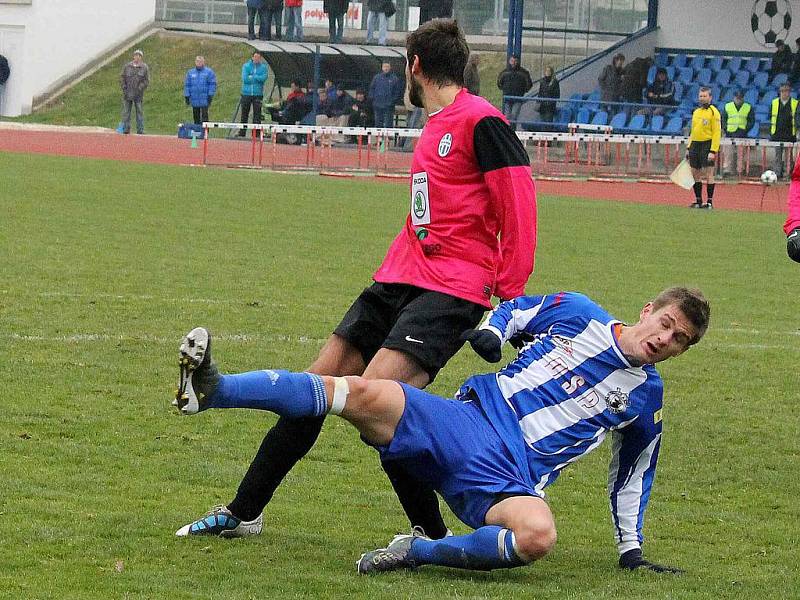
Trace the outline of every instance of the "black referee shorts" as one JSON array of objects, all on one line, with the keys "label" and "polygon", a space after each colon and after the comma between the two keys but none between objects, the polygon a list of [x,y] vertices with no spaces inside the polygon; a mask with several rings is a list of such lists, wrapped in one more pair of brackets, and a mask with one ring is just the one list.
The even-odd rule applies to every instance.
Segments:
[{"label": "black referee shorts", "polygon": [[334,332],[355,346],[362,354],[364,361],[368,364],[381,347],[404,351],[412,356],[428,374],[432,383],[438,372],[461,347],[461,333],[478,325],[486,309],[482,306],[447,294],[431,291],[405,284],[386,284],[376,282],[362,292],[347,312]]},{"label": "black referee shorts", "polygon": [[689,161],[690,167],[697,169],[713,166],[714,162],[708,160],[708,155],[711,150],[711,140],[705,141],[693,141],[689,149]]}]

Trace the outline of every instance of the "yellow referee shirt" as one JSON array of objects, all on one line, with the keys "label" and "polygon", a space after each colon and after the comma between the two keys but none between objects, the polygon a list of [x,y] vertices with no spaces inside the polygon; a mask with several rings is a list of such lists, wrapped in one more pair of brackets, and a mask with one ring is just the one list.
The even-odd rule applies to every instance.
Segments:
[{"label": "yellow referee shirt", "polygon": [[721,117],[717,108],[710,104],[708,108],[700,107],[694,110],[692,117],[690,135],[688,147],[695,141],[699,142],[711,140],[711,152],[717,153],[719,149],[721,134]]}]

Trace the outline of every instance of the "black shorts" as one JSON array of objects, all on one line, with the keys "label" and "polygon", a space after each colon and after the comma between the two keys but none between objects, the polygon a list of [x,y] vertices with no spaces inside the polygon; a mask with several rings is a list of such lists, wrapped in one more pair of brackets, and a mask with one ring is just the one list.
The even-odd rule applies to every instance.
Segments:
[{"label": "black shorts", "polygon": [[702,169],[706,167],[713,166],[715,162],[708,161],[708,155],[711,150],[711,140],[705,141],[693,141],[689,149],[689,161],[690,167],[697,169]]},{"label": "black shorts", "polygon": [[367,365],[381,348],[400,350],[410,354],[428,374],[432,382],[438,372],[462,346],[461,333],[478,325],[486,308],[475,303],[446,294],[427,290],[406,284],[386,284],[376,282],[362,292],[347,312],[334,332],[355,346],[361,353]]}]

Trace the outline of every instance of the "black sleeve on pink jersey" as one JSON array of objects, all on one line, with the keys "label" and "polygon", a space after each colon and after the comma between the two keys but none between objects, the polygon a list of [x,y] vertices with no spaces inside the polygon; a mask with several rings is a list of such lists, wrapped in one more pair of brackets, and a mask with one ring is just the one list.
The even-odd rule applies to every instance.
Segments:
[{"label": "black sleeve on pink jersey", "polygon": [[502,168],[520,166],[530,166],[529,157],[521,142],[512,129],[501,117],[488,116],[483,118],[475,125],[473,137],[475,155],[480,169],[484,173]]}]

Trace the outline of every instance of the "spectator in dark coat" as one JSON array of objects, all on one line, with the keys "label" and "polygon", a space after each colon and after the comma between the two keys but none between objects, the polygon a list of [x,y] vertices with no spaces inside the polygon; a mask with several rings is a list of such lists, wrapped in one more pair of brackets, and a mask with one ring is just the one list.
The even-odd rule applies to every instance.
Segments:
[{"label": "spectator in dark coat", "polygon": [[[120,79],[123,96],[122,113],[122,130],[124,134],[129,134],[130,128],[131,110],[135,107],[137,127],[137,134],[144,134],[143,95],[149,84],[149,68],[143,61],[143,51],[136,49],[133,54],[133,60],[124,66]],[[4,83],[1,72],[0,75],[0,83]]]},{"label": "spectator in dark coat", "polygon": [[387,6],[387,0],[367,0],[366,5],[368,10],[367,19],[367,35],[366,44],[375,44],[375,32],[378,31],[378,44],[386,46],[387,40],[387,33],[388,15],[386,14]]},{"label": "spectator in dark coat", "polygon": [[402,101],[404,91],[402,81],[391,70],[391,63],[383,62],[381,72],[375,75],[370,85],[368,97],[373,109],[376,127],[392,127],[394,115],[395,106]]},{"label": "spectator in dark coat", "polygon": [[0,54],[0,85],[4,85],[8,80],[10,76],[10,69],[8,61],[4,55]]},{"label": "spectator in dark coat", "polygon": [[268,35],[268,26],[265,21],[266,17],[266,12],[264,0],[246,0],[248,19],[248,39],[251,40],[255,39],[255,21],[256,15],[258,15],[259,23],[259,28],[258,37],[262,40],[266,40]]},{"label": "spectator in dark coat", "polygon": [[329,39],[330,43],[342,43],[344,25],[344,17],[348,7],[348,0],[323,0],[323,11],[328,15],[329,23]]},{"label": "spectator in dark coat", "polygon": [[275,26],[275,40],[281,40],[281,31],[283,4],[283,0],[263,0],[264,4],[266,29],[266,38],[261,39],[271,40],[271,25],[274,20]]},{"label": "spectator in dark coat", "polygon": [[800,81],[800,37],[795,40],[797,47],[796,53],[793,56],[792,70],[790,76],[790,82],[794,84]]},{"label": "spectator in dark coat", "polygon": [[472,95],[480,95],[480,91],[479,60],[479,55],[472,53],[470,55],[464,71],[464,86]]},{"label": "spectator in dark coat", "polygon": [[361,89],[356,89],[355,98],[351,104],[348,119],[348,126],[353,127],[373,127],[372,111],[366,96],[365,90]]},{"label": "spectator in dark coat", "polygon": [[426,22],[435,18],[451,18],[453,13],[453,0],[419,0],[419,10],[420,8],[419,24],[421,25]]},{"label": "spectator in dark coat", "polygon": [[619,53],[612,58],[612,63],[606,66],[601,73],[598,79],[601,95],[601,100],[608,102],[615,102],[619,101],[621,96],[623,69],[624,68],[625,58],[623,54]]},{"label": "spectator in dark coat", "polygon": [[643,100],[642,94],[647,85],[647,74],[653,62],[652,58],[646,58],[638,57],[625,66],[623,72],[621,94],[622,100],[626,102],[641,104]]},{"label": "spectator in dark coat", "polygon": [[517,119],[522,105],[522,101],[516,100],[509,100],[505,98],[507,96],[524,96],[533,85],[529,72],[520,66],[518,56],[513,55],[508,58],[508,65],[498,76],[497,81],[497,85],[503,94],[503,114],[512,122],[512,126]]},{"label": "spectator in dark coat", "polygon": [[775,43],[777,49],[772,59],[772,64],[769,72],[770,74],[770,79],[774,78],[777,74],[782,73],[791,74],[792,70],[793,56],[790,48],[781,40],[777,40]]},{"label": "spectator in dark coat", "polygon": [[[540,82],[539,89],[537,95],[542,98],[551,98],[560,99],[560,85],[554,74],[553,67],[547,66],[544,70],[544,75]],[[557,107],[557,102],[539,101],[539,112],[541,121],[553,122]]]},{"label": "spectator in dark coat", "polygon": [[659,67],[656,72],[655,80],[647,88],[646,94],[647,104],[663,105],[652,110],[654,115],[663,115],[668,109],[662,107],[666,105],[672,106],[676,104],[675,99],[675,88],[673,83],[668,77],[667,69]]},{"label": "spectator in dark coat", "polygon": [[269,107],[268,110],[273,121],[282,124],[295,124],[303,119],[306,114],[312,110],[313,100],[310,96],[302,91],[301,84],[297,79],[291,82],[290,91],[282,105]]}]

